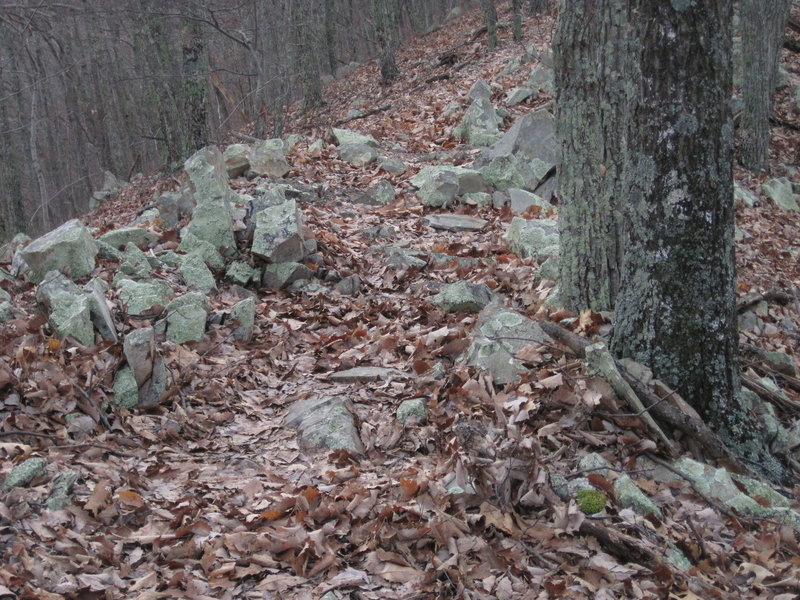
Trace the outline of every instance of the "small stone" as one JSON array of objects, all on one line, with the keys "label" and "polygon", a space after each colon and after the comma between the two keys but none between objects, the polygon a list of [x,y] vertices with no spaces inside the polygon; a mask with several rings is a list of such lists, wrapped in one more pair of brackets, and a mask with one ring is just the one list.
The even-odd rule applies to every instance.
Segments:
[{"label": "small stone", "polygon": [[49,510],[61,510],[72,503],[72,490],[78,478],[78,474],[73,471],[68,471],[57,475],[52,484],[50,493],[45,504]]},{"label": "small stone", "polygon": [[348,296],[354,296],[359,292],[361,284],[361,279],[356,273],[340,280],[334,287],[334,290],[339,292],[340,294]]},{"label": "small stone", "polygon": [[234,339],[244,342],[252,341],[255,319],[255,300],[252,298],[247,298],[232,306],[230,312],[230,317],[237,325],[233,331],[233,335]]},{"label": "small stone", "polygon": [[303,279],[309,279],[314,275],[310,268],[300,263],[294,262],[283,262],[281,263],[267,265],[263,274],[261,283],[263,287],[277,290],[286,288],[294,282]]},{"label": "small stone", "polygon": [[4,486],[7,490],[14,487],[26,487],[32,480],[45,474],[46,460],[43,458],[30,458],[24,461],[13,468],[5,479]]},{"label": "small stone", "polygon": [[192,341],[201,341],[205,335],[206,321],[208,312],[206,306],[206,298],[204,294],[197,292],[190,292],[175,299],[166,306],[167,322],[166,337],[176,343],[181,344]]},{"label": "small stone", "polygon": [[495,296],[489,287],[484,284],[472,284],[464,281],[460,281],[446,287],[439,293],[433,297],[433,303],[448,312],[466,311],[473,313],[478,313],[495,299]]},{"label": "small stone", "polygon": [[138,386],[132,370],[130,366],[125,365],[116,372],[113,387],[114,396],[113,399],[113,405],[129,408],[135,407],[139,403]]},{"label": "small stone", "polygon": [[119,292],[119,296],[125,311],[130,315],[138,316],[161,309],[166,305],[172,295],[172,290],[164,281],[139,282],[126,278],[122,278],[116,282]]},{"label": "small stone", "polygon": [[380,367],[357,367],[343,371],[332,373],[328,378],[337,383],[358,383],[379,381],[388,379],[394,376],[403,375],[403,373],[395,369]]},{"label": "small stone", "polygon": [[421,398],[415,398],[403,401],[398,407],[396,414],[396,419],[398,423],[405,426],[422,424],[427,421],[427,404],[425,400]]},{"label": "small stone", "polygon": [[479,218],[462,215],[437,214],[428,216],[423,219],[424,223],[436,229],[458,232],[463,231],[481,231],[489,222]]},{"label": "small stone", "polygon": [[628,475],[622,473],[613,486],[617,495],[618,504],[623,508],[629,508],[643,516],[650,514],[654,515],[659,518],[661,517],[661,512],[658,506],[643,493]]},{"label": "small stone", "polygon": [[100,236],[99,240],[118,249],[122,249],[130,243],[142,248],[147,248],[159,239],[157,235],[143,228],[137,227],[125,227],[118,229],[112,230]]},{"label": "small stone", "polygon": [[240,261],[236,261],[230,264],[226,272],[226,279],[242,286],[245,286],[254,281],[259,279],[259,271],[248,264]]}]

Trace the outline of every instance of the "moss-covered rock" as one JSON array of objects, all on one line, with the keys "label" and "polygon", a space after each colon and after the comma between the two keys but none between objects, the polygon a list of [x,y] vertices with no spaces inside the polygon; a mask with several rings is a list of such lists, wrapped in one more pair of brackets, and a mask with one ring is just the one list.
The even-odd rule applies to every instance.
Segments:
[{"label": "moss-covered rock", "polygon": [[580,510],[586,514],[589,515],[595,514],[601,512],[605,509],[607,501],[606,495],[596,489],[584,489],[577,492],[576,497]]}]

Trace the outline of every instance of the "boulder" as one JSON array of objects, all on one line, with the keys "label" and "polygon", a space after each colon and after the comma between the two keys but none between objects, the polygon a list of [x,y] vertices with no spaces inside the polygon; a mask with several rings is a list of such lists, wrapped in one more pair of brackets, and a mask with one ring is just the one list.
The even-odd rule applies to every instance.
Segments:
[{"label": "boulder", "polygon": [[215,248],[225,254],[235,253],[236,247],[233,232],[232,206],[236,199],[236,195],[229,186],[229,181],[222,154],[217,147],[207,147],[197,152],[185,162],[185,169],[191,182],[196,204],[192,214],[192,219],[184,231],[208,242]]},{"label": "boulder", "polygon": [[89,230],[77,219],[68,221],[52,231],[32,241],[24,248],[20,250],[20,256],[28,268],[27,276],[30,281],[39,284],[48,272],[54,270],[60,271],[70,277],[76,279],[89,275],[95,269],[95,258],[97,254],[97,246]]},{"label": "boulder", "polygon": [[508,193],[510,200],[510,207],[513,212],[519,214],[523,213],[531,207],[536,206],[543,208],[552,208],[552,205],[539,196],[529,191],[518,188],[509,188]]},{"label": "boulder", "polygon": [[386,157],[381,159],[379,163],[379,167],[385,171],[391,173],[402,173],[408,170],[407,165],[401,160],[397,158],[391,157]]},{"label": "boulder", "polygon": [[458,232],[461,231],[480,231],[489,223],[482,219],[465,215],[435,214],[423,218],[422,222],[436,229]]},{"label": "boulder", "polygon": [[199,292],[190,292],[175,299],[166,306],[166,337],[171,341],[181,344],[191,341],[201,341],[205,334],[207,314],[207,307],[206,296]]},{"label": "boulder", "polygon": [[522,102],[533,95],[535,91],[529,87],[517,87],[509,91],[505,99],[506,106],[513,106]]},{"label": "boulder", "polygon": [[500,190],[506,190],[512,187],[518,187],[534,191],[556,165],[558,152],[554,119],[551,113],[543,109],[522,116],[514,124],[497,142],[482,152],[475,165],[484,176],[486,182]]},{"label": "boulder", "polygon": [[250,146],[243,144],[232,144],[227,147],[223,153],[223,159],[228,176],[232,179],[244,175],[250,167]]},{"label": "boulder", "polygon": [[478,313],[495,299],[495,296],[489,287],[484,284],[474,284],[463,281],[460,281],[447,286],[440,292],[433,297],[433,303],[448,312],[455,312],[464,311],[474,313]]},{"label": "boulder", "polygon": [[761,187],[763,193],[780,207],[787,210],[800,210],[800,195],[794,193],[791,181],[786,177],[771,179],[763,183]]},{"label": "boulder", "polygon": [[542,261],[559,252],[559,232],[558,223],[551,219],[541,219],[529,220],[514,216],[504,237],[508,244],[509,249],[523,258],[531,257]]},{"label": "boulder", "polygon": [[253,338],[255,318],[255,300],[252,298],[247,298],[232,306],[230,310],[230,318],[236,325],[232,333],[234,339],[244,342],[250,342]]},{"label": "boulder", "polygon": [[100,236],[98,240],[118,249],[122,249],[129,243],[141,248],[148,248],[158,240],[159,236],[143,228],[137,227],[124,227],[118,229],[112,230]]},{"label": "boulder", "polygon": [[216,289],[216,284],[214,276],[201,256],[196,253],[189,253],[184,259],[180,267],[180,273],[188,287],[193,288],[206,294]]},{"label": "boulder", "polygon": [[[225,267],[225,260],[213,244],[205,240],[201,239],[189,232],[185,232],[179,245],[178,250],[183,251],[189,254],[194,254],[199,256],[208,264],[217,269],[221,269]],[[179,260],[182,262],[183,258]]]},{"label": "boulder", "polygon": [[153,268],[148,257],[139,247],[129,242],[122,253],[122,262],[115,277],[127,276],[140,279],[148,279]]},{"label": "boulder", "polygon": [[373,137],[361,134],[352,130],[333,128],[333,134],[337,142],[337,153],[341,159],[355,166],[364,166],[376,160],[379,155],[379,144]]},{"label": "boulder", "polygon": [[108,290],[107,284],[103,281],[93,277],[83,288],[89,303],[91,319],[98,332],[106,339],[110,339],[116,343],[118,338],[114,321],[106,299],[106,294]]},{"label": "boulder", "polygon": [[192,215],[195,207],[195,200],[190,190],[186,188],[176,192],[165,192],[161,194],[154,199],[154,203],[159,212],[159,218],[161,219],[163,227],[167,229],[175,229],[184,218]]},{"label": "boulder", "polygon": [[295,401],[287,413],[284,420],[285,425],[298,429],[301,446],[306,448],[321,449],[342,449],[356,455],[363,454],[364,450],[354,419],[352,403],[346,398],[339,396],[312,398]]},{"label": "boulder", "polygon": [[123,308],[128,315],[137,316],[159,312],[168,302],[172,294],[171,287],[161,280],[139,282],[126,278],[122,278],[115,282],[119,290],[119,296]]},{"label": "boulder", "polygon": [[309,279],[314,275],[310,268],[300,263],[292,262],[284,262],[267,265],[263,274],[261,283],[263,287],[276,290],[283,289],[287,287],[294,282],[303,279]]},{"label": "boulder", "polygon": [[751,192],[747,189],[741,186],[736,182],[734,182],[734,200],[743,203],[746,207],[751,208],[755,207],[758,203],[758,198]]},{"label": "boulder", "polygon": [[259,280],[260,277],[259,270],[252,267],[246,263],[241,261],[231,262],[227,269],[225,277],[227,280],[245,287],[251,282]]},{"label": "boulder", "polygon": [[552,341],[537,323],[516,312],[492,306],[488,306],[481,311],[473,333],[474,337],[463,357],[469,365],[491,374],[494,382],[499,385],[504,385],[518,381],[520,375],[527,371],[522,362],[513,356],[524,346],[530,344],[552,343]]},{"label": "boulder", "polygon": [[453,137],[463,140],[474,146],[488,146],[496,142],[502,135],[499,128],[502,123],[502,119],[498,114],[491,102],[488,98],[478,98],[471,103],[458,125],[452,131]]},{"label": "boulder", "polygon": [[387,205],[394,201],[396,194],[395,190],[389,181],[382,179],[367,190],[356,202],[371,205]]},{"label": "boulder", "polygon": [[491,100],[492,92],[491,87],[487,81],[483,79],[478,79],[471,87],[467,95],[471,101],[482,100]]},{"label": "boulder", "polygon": [[417,196],[423,204],[433,207],[446,207],[459,195],[484,191],[484,177],[478,172],[471,169],[445,164],[446,165],[427,166],[409,180],[418,189]]},{"label": "boulder", "polygon": [[59,271],[49,271],[38,287],[36,293],[37,301],[44,306],[48,313],[48,322],[57,338],[72,337],[80,343],[87,346],[94,344],[94,330],[91,318],[90,303],[86,296],[75,284]]},{"label": "boulder", "polygon": [[332,132],[338,146],[353,144],[364,144],[378,148],[379,146],[378,142],[372,136],[361,134],[355,131],[347,129],[333,128]]},{"label": "boulder", "polygon": [[287,200],[280,204],[268,207],[258,212],[254,217],[254,228],[252,248],[253,254],[275,263],[288,262],[299,262],[303,260],[306,251],[302,235],[303,223],[302,213],[299,209],[295,200]]},{"label": "boulder", "polygon": [[630,508],[640,515],[645,516],[651,514],[661,519],[661,512],[658,506],[644,494],[630,477],[626,474],[621,474],[614,484],[618,505],[623,508]]},{"label": "boulder", "polygon": [[274,179],[283,177],[289,173],[290,167],[285,157],[284,142],[278,138],[261,141],[254,144],[249,155],[250,170],[257,175],[263,177],[269,177]]}]

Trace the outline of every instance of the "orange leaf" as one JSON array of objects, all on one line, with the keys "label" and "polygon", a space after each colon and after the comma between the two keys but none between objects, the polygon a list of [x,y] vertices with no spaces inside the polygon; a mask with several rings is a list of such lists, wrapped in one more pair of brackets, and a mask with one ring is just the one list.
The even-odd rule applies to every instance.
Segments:
[{"label": "orange leaf", "polygon": [[414,480],[401,478],[399,482],[403,495],[404,499],[407,500],[415,496],[419,489],[419,484]]},{"label": "orange leaf", "polygon": [[272,509],[268,509],[268,510],[261,513],[260,517],[265,520],[270,521],[276,520],[281,518],[285,515],[284,511]]},{"label": "orange leaf", "polygon": [[62,341],[56,338],[48,338],[48,350],[50,353],[54,353],[58,351],[62,346]]},{"label": "orange leaf", "polygon": [[117,492],[117,498],[121,503],[134,508],[140,508],[145,506],[145,501],[139,494],[131,490],[121,490]]}]

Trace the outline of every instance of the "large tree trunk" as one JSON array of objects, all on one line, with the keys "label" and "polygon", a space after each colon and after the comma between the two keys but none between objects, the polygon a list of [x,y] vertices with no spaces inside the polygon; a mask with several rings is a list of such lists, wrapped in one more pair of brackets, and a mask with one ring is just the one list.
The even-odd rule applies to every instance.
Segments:
[{"label": "large tree trunk", "polygon": [[636,0],[642,42],[640,95],[630,131],[631,191],[626,208],[625,252],[620,293],[617,300],[613,349],[618,356],[630,357],[651,367],[656,376],[678,391],[711,425],[718,434],[753,459],[763,459],[757,427],[740,399],[737,358],[738,339],[735,314],[735,281],[732,154],[733,128],[729,105],[732,82],[731,45],[730,41],[731,3],[727,0],[710,0],[700,3],[665,3]]},{"label": "large tree trunk", "polygon": [[623,207],[628,195],[625,167],[628,158],[627,129],[634,107],[638,84],[638,46],[632,32],[633,22],[626,3],[618,0],[567,0],[560,14],[554,42],[554,59],[557,102],[557,133],[560,139],[559,205],[559,222],[562,240],[560,257],[561,299],[574,312],[588,307],[598,311],[612,309],[619,288],[622,251]]},{"label": "large tree trunk", "polygon": [[741,125],[740,163],[747,168],[758,171],[764,171],[768,169],[769,147],[769,117],[772,111],[772,102],[775,85],[777,62],[785,35],[786,24],[792,0],[741,0],[740,17],[742,25],[742,57],[743,61],[742,80],[743,107]]}]

